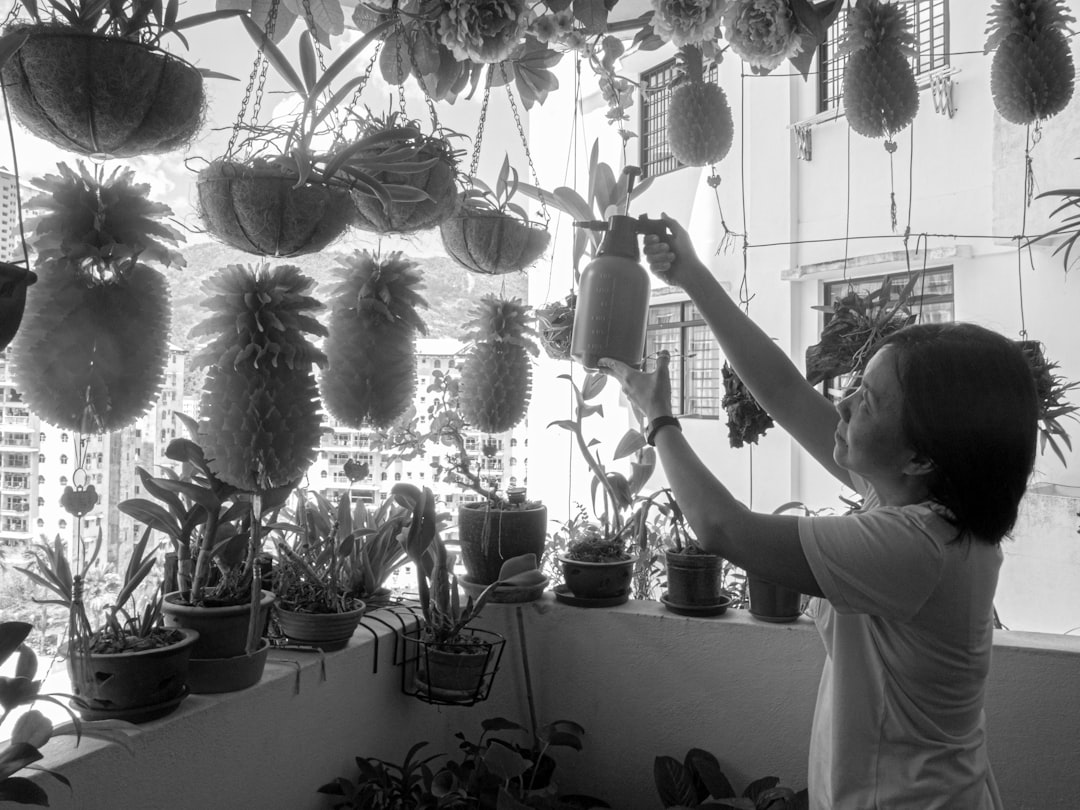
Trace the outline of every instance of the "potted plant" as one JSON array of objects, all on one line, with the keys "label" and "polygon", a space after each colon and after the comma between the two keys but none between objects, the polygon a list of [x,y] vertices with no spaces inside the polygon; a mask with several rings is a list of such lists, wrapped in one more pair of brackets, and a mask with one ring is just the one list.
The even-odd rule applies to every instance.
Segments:
[{"label": "potted plant", "polygon": [[463,607],[459,594],[457,578],[452,572],[453,562],[438,532],[433,495],[428,487],[421,490],[410,485],[397,484],[393,489],[394,495],[411,510],[412,516],[403,542],[407,555],[416,567],[419,598],[422,612],[422,621],[415,636],[405,636],[406,659],[415,662],[414,694],[429,702],[471,705],[487,698],[501,657],[504,640],[501,636],[472,626],[484,608],[490,596],[500,583],[492,583],[476,598],[469,596]]},{"label": "potted plant", "polygon": [[[520,383],[516,392],[506,390],[514,372],[528,380],[528,368],[521,345],[509,344],[505,348],[491,350],[487,366],[502,368],[501,386],[482,382],[482,368],[475,368],[471,377],[476,395],[470,402],[472,418],[467,418],[462,398],[464,379],[468,366],[459,373],[453,370],[434,370],[428,392],[433,394],[423,431],[415,413],[408,423],[386,434],[385,443],[404,459],[418,457],[432,443],[448,449],[446,454],[438,457],[434,474],[442,480],[476,493],[481,498],[473,503],[463,503],[458,510],[458,539],[469,585],[484,587],[496,581],[504,564],[510,559],[527,554],[542,557],[547,535],[547,507],[537,501],[529,500],[525,489],[517,487],[500,488],[500,476],[485,469],[483,461],[498,452],[494,440],[482,442],[472,433],[477,426],[472,419],[478,419],[489,429],[507,430],[509,419],[519,420],[524,414],[527,393],[522,394]],[[504,591],[490,596],[495,601],[501,601],[509,595]],[[483,360],[478,354],[471,359],[479,366]],[[469,449],[474,442],[479,451]]]},{"label": "potted plant", "polygon": [[[366,117],[358,119],[359,143],[369,145],[350,149],[350,153],[361,165],[385,163],[389,168],[371,170],[371,176],[398,197],[388,205],[364,191],[353,191],[352,196],[356,209],[356,227],[377,233],[412,233],[438,226],[455,212],[457,193],[457,164],[460,153],[451,146],[450,139],[453,134],[440,130],[425,135],[418,121],[407,119],[399,111],[390,111],[386,116],[378,116],[369,110]],[[401,167],[393,164],[401,164],[403,157],[408,157],[409,165]]]},{"label": "potted plant", "polygon": [[[746,575],[750,614],[755,618],[770,623],[788,623],[796,621],[802,613],[803,603],[803,596],[799,591],[766,579],[749,570]],[[814,514],[802,503],[793,501],[782,505],[773,510],[773,514],[779,514],[791,510],[800,510],[806,515]]]},{"label": "potted plant", "polygon": [[311,493],[312,504],[306,492],[298,488],[296,492],[295,524],[272,524],[268,529],[285,529],[295,537],[292,543],[279,542],[277,563],[274,568],[275,613],[281,631],[291,642],[318,647],[325,651],[341,649],[347,644],[365,611],[364,602],[351,593],[350,560],[356,549],[356,538],[352,528],[352,509],[350,493],[343,493],[336,506],[317,493]]},{"label": "potted plant", "polygon": [[[298,98],[299,110],[290,120],[274,123],[236,121],[233,140],[225,156],[211,161],[198,175],[198,206],[204,225],[215,238],[238,249],[263,256],[288,257],[321,251],[345,232],[355,215],[349,192],[357,191],[374,196],[386,207],[397,195],[414,193],[397,189],[393,195],[365,169],[372,163],[366,152],[394,134],[381,133],[344,146],[333,115],[342,101],[365,81],[365,76],[356,76],[331,93],[331,86],[361,51],[378,38],[374,30],[347,48],[318,75],[314,48],[308,30],[300,34],[300,71],[296,70],[264,31],[247,17],[240,17],[248,33]],[[407,150],[396,156],[383,155],[377,165],[405,169],[415,165]]]},{"label": "potted plant", "polygon": [[755,780],[746,787],[741,796],[735,791],[716,757],[703,749],[691,748],[682,762],[670,756],[657,756],[654,761],[654,778],[656,787],[664,808],[712,808],[734,810],[806,810],[809,806],[808,789],[797,791],[779,785],[778,777],[770,776]]},{"label": "potted plant", "polygon": [[729,443],[732,448],[741,448],[747,443],[757,444],[759,438],[765,434],[774,424],[773,420],[757,401],[729,364],[725,361],[721,369],[724,393],[720,404],[726,411]]},{"label": "potted plant", "polygon": [[[253,609],[261,637],[265,632],[275,594],[258,587],[256,608],[252,607],[253,584],[260,581],[258,558],[249,554],[251,527],[251,503],[242,491],[220,479],[210,466],[202,447],[190,438],[176,438],[166,449],[166,457],[183,464],[180,475],[166,468],[160,477],[152,477],[145,469],[135,468],[143,488],[152,498],[132,498],[119,503],[119,510],[170,538],[178,556],[176,590],[165,593],[163,608],[167,625],[196,629],[200,633],[190,661],[188,685],[193,693],[211,693],[237,690],[253,685],[261,678],[270,644],[265,641],[248,651],[248,637]],[[288,486],[263,498],[268,509],[278,508],[292,489]],[[182,414],[175,414],[194,437],[198,435],[198,423]]]},{"label": "potted plant", "polygon": [[22,328],[11,348],[15,379],[30,408],[49,423],[70,430],[98,433],[116,430],[137,420],[153,400],[163,378],[169,337],[170,305],[168,283],[157,268],[183,267],[186,261],[174,247],[185,238],[163,220],[173,214],[169,206],[149,200],[150,185],[136,182],[133,170],[118,167],[106,176],[99,165],[91,171],[80,161],[76,171],[61,162],[58,174],[33,179],[40,192],[25,203],[41,213],[25,223],[32,230],[39,281],[28,303]]},{"label": "potted plant", "polygon": [[200,129],[206,104],[203,75],[216,75],[197,68],[161,49],[161,40],[171,33],[184,41],[182,30],[239,13],[222,9],[178,20],[179,1],[127,0],[109,3],[86,0],[29,0],[21,4],[32,19],[8,25],[8,32],[26,34],[26,40],[2,70],[2,79],[13,114],[28,131],[63,149],[89,156],[128,157],[172,151],[189,143]]},{"label": "potted plant", "polygon": [[503,162],[494,190],[474,176],[469,179],[471,186],[459,195],[457,211],[440,225],[442,241],[447,253],[467,270],[482,274],[501,274],[523,270],[535,263],[547,248],[551,237],[545,225],[531,221],[524,209],[513,200],[519,187],[518,172],[510,166],[508,156]]},{"label": "potted plant", "polygon": [[672,612],[693,615],[714,615],[724,612],[731,602],[731,597],[724,589],[724,560],[718,555],[705,551],[686,526],[681,510],[668,489],[662,489],[649,498],[654,499],[664,493],[667,503],[656,502],[655,506],[662,512],[669,525],[665,533],[671,544],[664,552],[667,590],[660,600]]},{"label": "potted plant", "polygon": [[1080,382],[1070,381],[1055,373],[1060,364],[1051,361],[1046,357],[1043,345],[1039,341],[1023,340],[1017,342],[1029,364],[1035,381],[1039,407],[1039,429],[1040,451],[1044,453],[1048,444],[1064,466],[1067,462],[1058,441],[1064,444],[1067,449],[1072,449],[1070,436],[1058,420],[1065,418],[1076,420],[1077,406],[1072,404],[1065,398],[1068,392],[1080,388]]},{"label": "potted plant", "polygon": [[[70,611],[67,664],[73,691],[72,706],[87,720],[117,719],[137,723],[159,718],[172,712],[188,694],[186,686],[189,658],[198,637],[198,631],[164,627],[162,619],[163,590],[159,585],[141,607],[135,593],[153,569],[156,559],[145,554],[152,529],[148,527],[134,546],[114,603],[105,607],[102,622],[93,627],[83,599],[83,585],[102,547],[101,531],[89,556],[82,549],[83,565],[74,569],[59,537],[52,546],[42,543],[32,549],[30,567],[17,569],[57,598],[36,601],[60,605]],[[65,494],[69,501],[83,493],[68,487]]]}]

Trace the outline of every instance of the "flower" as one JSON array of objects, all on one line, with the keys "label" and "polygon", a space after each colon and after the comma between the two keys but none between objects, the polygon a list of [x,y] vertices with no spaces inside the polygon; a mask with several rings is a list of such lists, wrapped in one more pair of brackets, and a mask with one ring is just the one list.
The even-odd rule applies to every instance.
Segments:
[{"label": "flower", "polygon": [[53,730],[53,726],[50,720],[37,710],[31,709],[19,717],[12,730],[11,742],[15,744],[22,743],[28,744],[35,748],[40,748],[49,740]]},{"label": "flower", "polygon": [[443,45],[449,49],[457,60],[485,63],[495,63],[505,60],[522,41],[531,19],[524,0],[448,0],[438,20],[438,34]]},{"label": "flower", "polygon": [[688,44],[698,44],[715,38],[725,4],[725,0],[652,0],[654,11],[651,24],[656,34],[666,41],[681,47]]},{"label": "flower", "polygon": [[733,0],[723,14],[724,34],[733,51],[752,67],[755,72],[768,72],[801,51],[801,36],[795,16],[788,0]]}]

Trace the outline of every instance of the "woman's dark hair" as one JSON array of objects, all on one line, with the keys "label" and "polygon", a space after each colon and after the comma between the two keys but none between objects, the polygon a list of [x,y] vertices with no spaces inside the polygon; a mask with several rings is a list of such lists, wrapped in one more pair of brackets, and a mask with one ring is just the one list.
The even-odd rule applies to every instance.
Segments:
[{"label": "woman's dark hair", "polygon": [[958,527],[980,541],[996,544],[1012,529],[1035,462],[1038,404],[1032,371],[1019,346],[1004,336],[972,323],[918,324],[897,331],[883,340],[877,350],[888,346],[895,357],[902,398],[902,429],[910,447],[935,465],[928,482],[932,499],[951,510]]}]

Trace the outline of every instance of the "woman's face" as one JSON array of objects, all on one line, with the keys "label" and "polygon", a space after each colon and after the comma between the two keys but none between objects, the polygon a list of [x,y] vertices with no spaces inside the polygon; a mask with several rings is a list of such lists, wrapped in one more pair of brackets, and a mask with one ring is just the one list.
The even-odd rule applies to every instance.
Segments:
[{"label": "woman's face", "polygon": [[885,347],[874,355],[868,364],[859,387],[836,405],[840,418],[835,437],[834,459],[840,466],[873,482],[905,473],[908,465],[916,455],[906,442],[902,430],[902,394],[896,367],[896,358],[891,348]]}]

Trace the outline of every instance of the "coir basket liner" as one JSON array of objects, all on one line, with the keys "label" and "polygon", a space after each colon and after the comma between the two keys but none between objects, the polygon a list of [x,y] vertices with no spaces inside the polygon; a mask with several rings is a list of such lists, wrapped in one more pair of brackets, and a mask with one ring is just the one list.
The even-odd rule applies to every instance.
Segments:
[{"label": "coir basket liner", "polygon": [[194,66],[165,52],[128,40],[74,31],[58,25],[34,25],[14,29],[29,31],[28,39],[3,68],[2,77],[15,118],[33,134],[61,148],[78,154],[126,157],[171,151],[189,143],[202,125],[205,100],[202,75]]}]

